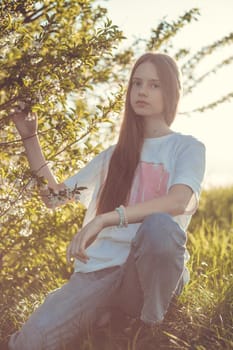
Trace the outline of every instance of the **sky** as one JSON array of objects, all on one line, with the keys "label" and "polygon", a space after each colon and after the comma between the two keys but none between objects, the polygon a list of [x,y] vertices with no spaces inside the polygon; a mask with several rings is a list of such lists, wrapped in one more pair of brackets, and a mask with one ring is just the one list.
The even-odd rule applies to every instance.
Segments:
[{"label": "sky", "polygon": [[[166,20],[174,21],[187,10],[196,7],[200,9],[200,17],[195,21],[185,27],[173,41],[177,48],[188,48],[194,53],[203,47],[212,43],[233,31],[232,17],[233,9],[233,0],[165,0],[161,1],[157,0],[145,0],[141,1],[133,0],[103,0],[99,2],[108,9],[109,18],[122,29],[127,39],[124,44],[124,46],[130,45],[135,39],[141,38],[145,39],[150,37],[151,29],[156,27],[159,22],[166,16]],[[189,116],[178,115],[171,129],[187,134],[191,134],[201,140],[205,144],[207,157],[204,187],[216,187],[229,185],[233,185],[233,99],[232,101],[221,105],[213,110],[206,112]],[[231,67],[223,68],[215,76],[214,74],[198,87],[190,96],[184,97],[180,106],[180,112],[187,111],[217,99],[228,93],[233,91],[233,62]],[[232,56],[233,50],[233,43],[227,47],[220,49],[202,62],[197,69],[197,76],[201,75],[223,59]]]}]

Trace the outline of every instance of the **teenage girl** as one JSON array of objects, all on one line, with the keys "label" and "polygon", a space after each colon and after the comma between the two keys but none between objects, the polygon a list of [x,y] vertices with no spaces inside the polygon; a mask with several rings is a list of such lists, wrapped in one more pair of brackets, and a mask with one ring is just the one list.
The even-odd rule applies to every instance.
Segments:
[{"label": "teenage girl", "polygon": [[[145,324],[154,325],[161,323],[173,296],[179,295],[189,279],[189,274],[185,264],[189,258],[186,248],[186,231],[192,215],[197,208],[201,184],[203,179],[205,164],[205,146],[194,137],[173,131],[170,127],[176,115],[182,87],[180,73],[176,63],[169,55],[161,53],[146,53],[137,60],[131,72],[126,97],[124,116],[117,144],[102,152],[76,174],[59,185],[47,165],[40,146],[37,133],[37,119],[28,120],[23,111],[15,113],[12,117],[24,144],[31,170],[48,180],[48,186],[55,191],[72,190],[77,186],[87,187],[82,191],[79,199],[87,208],[83,226],[80,231],[76,233],[67,249],[67,262],[74,260],[74,273],[65,285],[49,294],[42,305],[33,313],[22,329],[11,336],[8,347],[12,350],[52,350],[62,349],[77,338],[91,325],[101,324],[112,308],[117,307],[130,316],[138,318]],[[42,199],[48,207],[64,204],[55,202],[46,189],[41,192]]]}]

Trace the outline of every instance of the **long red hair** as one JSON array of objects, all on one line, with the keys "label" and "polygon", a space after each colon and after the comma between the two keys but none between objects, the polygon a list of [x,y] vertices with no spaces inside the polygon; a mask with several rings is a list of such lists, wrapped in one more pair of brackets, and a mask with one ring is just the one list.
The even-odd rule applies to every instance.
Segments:
[{"label": "long red hair", "polygon": [[160,53],[146,53],[137,60],[132,70],[129,81],[126,95],[124,115],[120,130],[119,137],[110,161],[108,172],[106,179],[100,194],[97,206],[97,214],[99,214],[114,210],[117,207],[122,204],[127,205],[136,168],[139,162],[142,147],[144,140],[144,129],[143,118],[135,114],[130,103],[130,94],[132,83],[132,78],[137,67],[144,62],[148,61],[154,64],[157,70],[164,101],[165,111],[164,109],[165,120],[168,126],[170,126],[175,117],[180,96],[181,86],[180,73],[176,63],[170,56]]}]

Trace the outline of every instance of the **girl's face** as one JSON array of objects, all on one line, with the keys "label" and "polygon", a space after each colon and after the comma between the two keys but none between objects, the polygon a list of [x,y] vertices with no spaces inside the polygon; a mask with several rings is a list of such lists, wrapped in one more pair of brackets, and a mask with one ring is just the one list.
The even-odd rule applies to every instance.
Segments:
[{"label": "girl's face", "polygon": [[162,93],[158,76],[156,68],[154,64],[148,61],[147,62],[141,63],[136,69],[132,77],[132,82],[130,94],[130,100],[131,106],[136,114],[146,117],[150,117],[163,119],[164,105]]}]

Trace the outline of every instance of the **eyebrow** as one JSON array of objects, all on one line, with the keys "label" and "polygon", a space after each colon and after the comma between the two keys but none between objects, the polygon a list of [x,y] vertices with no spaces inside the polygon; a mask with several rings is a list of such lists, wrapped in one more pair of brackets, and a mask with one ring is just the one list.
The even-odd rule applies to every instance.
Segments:
[{"label": "eyebrow", "polygon": [[[149,81],[155,82],[159,82],[159,79],[149,79]],[[141,78],[137,77],[133,77],[132,80],[144,80]]]}]

